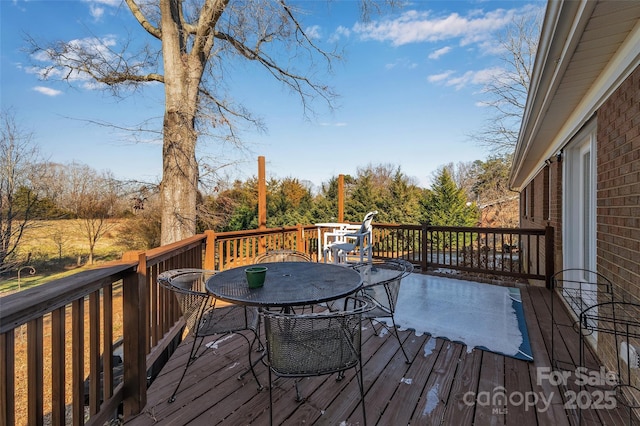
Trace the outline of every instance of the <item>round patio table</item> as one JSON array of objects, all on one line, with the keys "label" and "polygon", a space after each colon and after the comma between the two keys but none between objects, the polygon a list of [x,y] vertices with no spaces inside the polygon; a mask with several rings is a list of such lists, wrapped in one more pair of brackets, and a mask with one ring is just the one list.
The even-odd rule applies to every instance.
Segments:
[{"label": "round patio table", "polygon": [[312,262],[278,262],[274,263],[262,263],[258,266],[264,266],[268,268],[263,286],[259,288],[249,288],[246,280],[245,269],[251,265],[239,267],[223,271],[211,276],[206,282],[206,290],[215,297],[225,301],[237,304],[265,307],[288,307],[314,304],[341,298],[354,293],[361,288],[362,280],[358,272],[350,268],[338,265]]}]

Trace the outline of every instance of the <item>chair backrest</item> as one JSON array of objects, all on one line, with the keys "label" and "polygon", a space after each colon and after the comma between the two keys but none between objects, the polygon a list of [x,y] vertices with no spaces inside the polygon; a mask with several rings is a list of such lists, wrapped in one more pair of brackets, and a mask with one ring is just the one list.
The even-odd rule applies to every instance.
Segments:
[{"label": "chair backrest", "polygon": [[207,308],[211,301],[211,297],[207,292],[205,287],[206,279],[217,272],[213,271],[200,269],[175,269],[166,271],[158,275],[157,281],[160,286],[172,292],[176,298],[187,327],[190,331],[194,330],[195,325],[202,311]]},{"label": "chair backrest", "polygon": [[[356,234],[364,234],[371,233],[372,227],[372,223],[374,216],[378,214],[378,211],[371,211],[366,214],[364,218],[360,228]],[[363,240],[363,236],[358,236],[355,245],[358,246],[362,246]]]},{"label": "chair backrest", "polygon": [[264,322],[269,366],[278,376],[300,377],[330,374],[354,367],[360,361],[361,339],[361,324],[362,314],[373,307],[364,300],[357,298],[350,298],[348,305],[349,309],[344,311],[314,313],[308,314],[290,314],[272,311],[261,312]]},{"label": "chair backrest", "polygon": [[378,211],[370,211],[372,212],[367,213],[364,218],[361,227],[359,231],[359,233],[365,233],[370,232],[372,227],[372,223],[374,216],[378,214]]},{"label": "chair backrest", "polygon": [[609,302],[614,300],[613,285],[607,278],[598,272],[585,269],[569,268],[555,273],[552,277],[552,285],[564,299],[571,310],[578,316],[584,310],[601,303]]},{"label": "chair backrest", "polygon": [[254,264],[260,263],[277,262],[311,262],[312,260],[310,256],[304,253],[298,251],[292,250],[271,250],[257,256],[254,260]]},{"label": "chair backrest", "polygon": [[[391,260],[378,261],[371,264],[363,264],[355,265],[353,268],[359,271],[363,279],[363,293],[374,300],[387,314],[393,314],[397,303],[400,286],[402,279],[414,271],[414,266],[409,262],[402,259],[393,259]],[[380,312],[371,312],[377,316],[385,316]]]}]

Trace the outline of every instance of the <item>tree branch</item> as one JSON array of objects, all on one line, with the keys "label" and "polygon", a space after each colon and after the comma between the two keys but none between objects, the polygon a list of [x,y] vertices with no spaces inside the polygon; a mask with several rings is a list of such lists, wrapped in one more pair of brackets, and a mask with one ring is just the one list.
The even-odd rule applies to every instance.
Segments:
[{"label": "tree branch", "polygon": [[128,6],[135,18],[144,29],[151,35],[156,38],[160,40],[162,39],[162,31],[158,28],[152,25],[146,17],[135,0],[125,0]]}]

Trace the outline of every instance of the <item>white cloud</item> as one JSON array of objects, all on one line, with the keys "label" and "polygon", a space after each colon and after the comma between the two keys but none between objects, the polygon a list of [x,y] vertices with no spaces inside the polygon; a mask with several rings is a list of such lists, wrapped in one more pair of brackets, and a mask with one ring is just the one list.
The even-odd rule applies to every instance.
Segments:
[{"label": "white cloud", "polygon": [[116,58],[109,49],[117,44],[115,36],[108,36],[101,38],[89,38],[72,40],[67,43],[68,47],[64,59],[58,58],[58,61],[63,63],[54,63],[51,58],[52,52],[41,51],[31,56],[35,60],[44,64],[40,67],[31,67],[26,70],[29,73],[38,75],[42,80],[53,79],[64,79],[68,81],[93,81],[92,77],[85,73],[77,71],[69,71],[70,68],[76,67],[84,61],[86,57],[92,57],[99,58],[106,63],[110,62]]},{"label": "white cloud", "polygon": [[328,122],[321,122],[320,125],[324,127],[346,127],[348,124],[345,122],[338,122],[334,123]]},{"label": "white cloud", "polygon": [[447,80],[451,74],[452,75],[455,71],[446,71],[446,72],[438,74],[428,76],[427,79],[430,82],[435,83]]},{"label": "white cloud", "polygon": [[91,6],[96,5],[103,5],[113,7],[118,7],[122,4],[122,0],[82,0],[87,3],[90,3]]},{"label": "white cloud", "polygon": [[461,46],[488,40],[492,33],[510,23],[517,14],[523,12],[516,9],[498,9],[493,11],[485,12],[475,10],[464,16],[454,13],[444,16],[432,17],[432,12],[408,11],[396,18],[356,24],[352,30],[365,40],[389,41],[396,46],[412,43],[425,42],[433,42],[454,39],[458,39]]},{"label": "white cloud", "polygon": [[92,4],[91,6],[90,4],[90,13],[91,15],[96,21],[101,19],[104,14],[105,10],[103,7],[97,6]]},{"label": "white cloud", "polygon": [[89,5],[89,12],[94,21],[98,21],[102,20],[103,16],[107,12],[106,8],[112,8],[114,9],[122,5],[122,0],[81,0]]},{"label": "white cloud", "polygon": [[506,73],[505,69],[500,67],[493,67],[487,68],[482,70],[476,71],[472,82],[475,84],[485,84],[500,79],[498,78]]},{"label": "white cloud", "polygon": [[351,30],[348,28],[343,26],[339,26],[329,38],[329,42],[333,43],[343,38],[348,38],[351,34]]},{"label": "white cloud", "polygon": [[430,54],[428,56],[429,59],[437,59],[442,56],[450,52],[453,49],[449,46],[447,46],[436,50]]},{"label": "white cloud", "polygon": [[62,94],[64,92],[57,90],[42,86],[37,86],[33,88],[33,90],[45,95],[48,96],[54,97]]},{"label": "white cloud", "polygon": [[321,37],[321,28],[319,25],[315,25],[305,29],[305,32],[309,38],[314,39],[320,39]]},{"label": "white cloud", "polygon": [[417,68],[418,64],[414,62],[413,62],[407,58],[401,58],[403,59],[399,59],[392,63],[387,63],[384,68],[388,70],[392,69],[397,68],[409,69],[413,69]]},{"label": "white cloud", "polygon": [[458,90],[470,85],[484,85],[490,82],[496,81],[500,76],[504,74],[505,70],[499,67],[493,67],[484,69],[472,71],[466,71],[461,76],[452,71],[448,71],[444,73],[429,76],[427,80],[432,83],[440,83],[446,86],[453,86]]}]

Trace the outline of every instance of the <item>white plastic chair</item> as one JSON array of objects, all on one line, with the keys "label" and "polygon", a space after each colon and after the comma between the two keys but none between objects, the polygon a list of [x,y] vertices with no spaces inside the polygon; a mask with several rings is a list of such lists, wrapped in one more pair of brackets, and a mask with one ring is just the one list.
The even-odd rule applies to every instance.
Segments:
[{"label": "white plastic chair", "polygon": [[345,243],[350,242],[346,240],[345,235],[359,232],[361,225],[357,225],[346,223],[340,223],[334,225],[340,225],[335,227],[329,231],[324,233],[324,241],[322,246],[324,255],[324,259],[325,263],[328,261],[335,261],[331,256],[331,252],[330,247],[335,244]]},{"label": "white plastic chair", "polygon": [[357,232],[346,232],[342,234],[340,239],[333,243],[327,245],[324,249],[324,254],[325,260],[331,258],[334,263],[347,263],[349,254],[358,253],[360,263],[366,262],[371,263],[372,259],[372,222],[373,218],[379,211],[371,211],[365,215],[362,224]]}]

